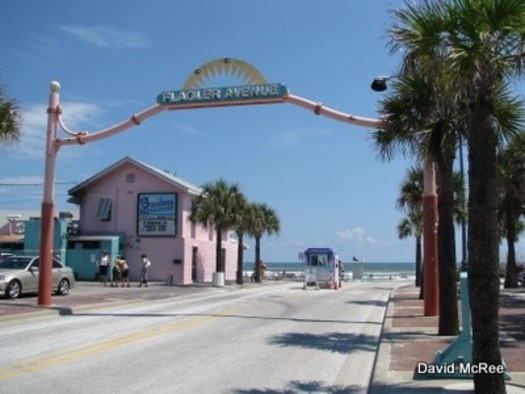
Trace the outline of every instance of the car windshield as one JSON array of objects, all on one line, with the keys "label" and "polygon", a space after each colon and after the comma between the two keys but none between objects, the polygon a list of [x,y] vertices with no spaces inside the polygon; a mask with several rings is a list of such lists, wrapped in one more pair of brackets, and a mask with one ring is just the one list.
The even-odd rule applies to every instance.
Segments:
[{"label": "car windshield", "polygon": [[12,257],[8,257],[3,260],[0,264],[0,269],[25,269],[30,261],[31,261],[31,258],[19,257],[14,256]]}]

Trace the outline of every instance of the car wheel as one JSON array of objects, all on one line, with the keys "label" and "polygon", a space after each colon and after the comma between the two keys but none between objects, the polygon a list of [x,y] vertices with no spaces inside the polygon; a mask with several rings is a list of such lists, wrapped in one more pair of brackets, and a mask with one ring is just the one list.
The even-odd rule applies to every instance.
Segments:
[{"label": "car wheel", "polygon": [[12,280],[7,286],[5,292],[5,296],[10,299],[14,299],[19,297],[21,293],[21,287],[20,283],[16,280]]},{"label": "car wheel", "polygon": [[66,295],[69,293],[70,285],[68,280],[66,279],[62,279],[59,283],[57,291],[58,295]]}]

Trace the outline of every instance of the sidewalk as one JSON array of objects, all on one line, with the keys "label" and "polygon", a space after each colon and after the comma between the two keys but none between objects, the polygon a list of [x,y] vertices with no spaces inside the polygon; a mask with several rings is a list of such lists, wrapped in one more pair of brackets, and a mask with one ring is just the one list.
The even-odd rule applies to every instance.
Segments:
[{"label": "sidewalk", "polygon": [[[431,379],[418,377],[415,370],[419,362],[430,364],[438,351],[446,349],[456,337],[437,336],[438,324],[438,317],[425,317],[423,300],[419,300],[419,288],[408,286],[393,291],[390,298],[383,326],[381,341],[369,393],[464,393],[473,392],[473,384],[471,379]],[[525,286],[515,289],[502,289],[500,299],[500,336],[502,356],[511,379],[507,381],[507,393],[525,393]]]}]

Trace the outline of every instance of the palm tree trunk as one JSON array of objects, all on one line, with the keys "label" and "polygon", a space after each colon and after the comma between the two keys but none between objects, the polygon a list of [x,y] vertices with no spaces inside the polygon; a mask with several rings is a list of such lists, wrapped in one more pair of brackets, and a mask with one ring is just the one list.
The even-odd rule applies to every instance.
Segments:
[{"label": "palm tree trunk", "polygon": [[415,255],[416,259],[415,264],[415,283],[416,287],[418,287],[422,286],[422,249],[421,236],[416,236],[416,251]]},{"label": "palm tree trunk", "polygon": [[506,223],[507,231],[506,237],[507,247],[507,258],[505,279],[504,286],[506,288],[518,288],[515,246],[516,232],[515,214],[515,209],[514,199],[510,195],[505,206]]},{"label": "palm tree trunk", "polygon": [[242,231],[237,233],[238,237],[237,258],[237,267],[236,280],[237,284],[242,285],[244,277],[243,276],[243,235]]},{"label": "palm tree trunk", "polygon": [[[484,108],[485,103],[473,102],[472,107],[472,121],[469,131],[469,224],[468,228],[469,288],[471,307],[473,335],[473,361],[476,366],[482,363],[493,366],[502,365],[498,325],[500,280],[498,275],[499,265],[499,240],[497,210],[497,165],[496,152],[498,141],[489,111]],[[505,393],[504,374],[479,373],[474,375],[475,393]]]},{"label": "palm tree trunk", "polygon": [[224,272],[224,262],[222,250],[222,232],[219,228],[216,231],[216,272]]},{"label": "palm tree trunk", "polygon": [[419,296],[419,299],[422,300],[424,299],[424,285],[425,287],[424,278],[424,274],[423,276],[424,268],[424,261],[421,268],[421,284]]},{"label": "palm tree trunk", "polygon": [[261,262],[260,255],[260,241],[261,237],[255,237],[255,280],[258,284],[259,283],[261,282],[260,269],[260,260]]},{"label": "palm tree trunk", "polygon": [[448,157],[444,152],[442,156],[438,161],[438,205],[439,217],[438,232],[439,280],[440,290],[439,295],[440,299],[439,306],[439,324],[438,335],[449,336],[457,335],[459,332],[459,325],[457,291],[457,274],[455,246],[454,215],[454,189],[453,156]]}]

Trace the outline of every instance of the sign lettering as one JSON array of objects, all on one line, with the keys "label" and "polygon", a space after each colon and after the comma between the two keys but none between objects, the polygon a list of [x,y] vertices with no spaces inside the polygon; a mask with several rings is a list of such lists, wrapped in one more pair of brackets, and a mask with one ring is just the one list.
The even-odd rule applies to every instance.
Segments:
[{"label": "sign lettering", "polygon": [[174,193],[140,193],[138,197],[138,211],[137,232],[139,236],[176,236],[177,203],[177,195]]},{"label": "sign lettering", "polygon": [[252,101],[256,102],[275,101],[284,97],[288,92],[287,87],[281,84],[276,83],[272,84],[246,85],[232,87],[204,88],[184,90],[165,91],[157,96],[157,102],[162,105],[210,105],[219,104],[226,105],[230,103],[233,105],[239,101]]}]

